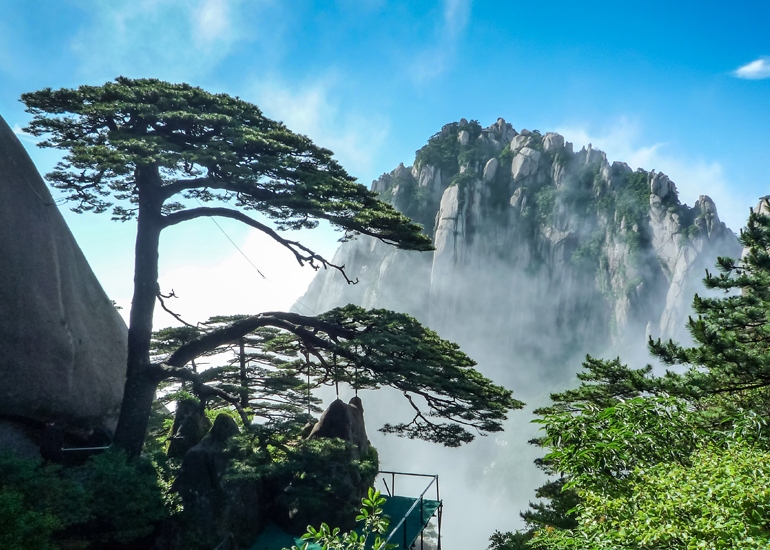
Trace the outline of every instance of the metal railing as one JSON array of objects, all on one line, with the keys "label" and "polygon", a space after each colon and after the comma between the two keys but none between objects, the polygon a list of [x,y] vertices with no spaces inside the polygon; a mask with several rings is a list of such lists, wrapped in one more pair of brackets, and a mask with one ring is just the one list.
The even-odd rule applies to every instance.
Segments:
[{"label": "metal railing", "polygon": [[399,530],[403,533],[403,550],[408,548],[406,521],[419,504],[420,508],[420,550],[424,550],[424,531],[428,524],[424,522],[424,501],[425,495],[431,487],[435,484],[436,500],[439,504],[436,512],[437,518],[438,535],[437,540],[437,549],[441,550],[441,530],[443,505],[440,498],[439,480],[438,475],[424,474],[390,471],[380,471],[378,474],[390,475],[391,483],[389,488],[386,478],[382,476],[382,481],[386,489],[387,494],[392,497],[396,496],[396,476],[404,476],[430,478],[430,480],[426,486],[409,509],[400,520],[392,529],[385,542],[389,544]]}]

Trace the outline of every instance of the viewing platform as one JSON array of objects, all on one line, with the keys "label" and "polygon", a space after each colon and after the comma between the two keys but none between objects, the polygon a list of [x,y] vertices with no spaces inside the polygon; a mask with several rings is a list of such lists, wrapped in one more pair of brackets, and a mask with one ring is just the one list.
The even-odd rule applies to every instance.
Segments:
[{"label": "viewing platform", "polygon": [[[442,502],[440,498],[438,476],[434,475],[387,471],[380,471],[375,487],[381,490],[382,495],[387,500],[383,506],[383,514],[390,519],[389,529],[385,538],[388,543],[397,545],[397,550],[441,550],[441,532]],[[249,550],[280,550],[294,546],[301,548],[305,542],[299,537],[295,537],[270,523]],[[396,491],[396,486],[401,487],[406,479],[414,481],[421,479],[428,482],[422,491],[416,496],[399,495]],[[321,550],[321,545],[310,543],[307,550]],[[370,536],[367,549],[371,548],[374,537]]]}]

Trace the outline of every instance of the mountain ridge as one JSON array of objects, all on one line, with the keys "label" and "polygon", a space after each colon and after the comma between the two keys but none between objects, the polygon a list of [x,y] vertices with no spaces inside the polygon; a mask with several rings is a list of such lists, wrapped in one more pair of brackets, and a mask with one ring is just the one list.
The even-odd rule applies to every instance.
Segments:
[{"label": "mountain ridge", "polygon": [[[333,259],[360,283],[350,286],[330,270],[319,272],[295,307],[319,312],[348,303],[407,312],[446,338],[454,341],[477,362],[479,370],[529,405],[525,410],[511,414],[503,434],[475,441],[464,450],[436,448],[370,434],[383,462],[391,470],[439,473],[446,498],[445,535],[462,547],[479,547],[495,529],[510,529],[515,512],[525,509],[545,477],[532,463],[543,451],[526,442],[538,436],[531,409],[548,404],[548,394],[575,386],[575,374],[586,354],[608,357],[619,355],[636,367],[651,361],[646,348],[648,336],[687,340],[686,323],[694,293],[704,293],[701,281],[705,269],[713,269],[717,256],[739,257],[742,250],[734,234],[720,221],[713,201],[703,194],[692,207],[680,203],[675,184],[663,173],[633,169],[621,162],[610,163],[604,153],[589,146],[577,150],[559,134],[517,130],[501,118],[487,128],[465,119],[444,126],[417,152],[411,167],[400,165],[371,183],[373,190],[424,226],[436,250],[420,253],[399,250],[371,238],[360,237],[342,244]],[[367,410],[375,423],[380,410],[401,415],[395,396],[386,392],[372,392]],[[472,533],[463,528],[468,517],[475,518]]]},{"label": "mountain ridge", "polygon": [[[437,248],[432,254],[407,253],[363,237],[342,245],[333,259],[361,282],[351,288],[324,271],[315,278],[300,302],[318,311],[353,301],[366,307],[386,307],[410,313],[442,334],[465,346],[468,334],[485,342],[507,337],[520,343],[506,352],[544,358],[548,364],[573,356],[632,346],[643,348],[648,336],[687,340],[684,324],[705,269],[712,268],[717,256],[741,254],[736,237],[718,218],[716,204],[704,194],[691,207],[680,202],[675,184],[664,173],[631,168],[623,162],[609,162],[603,152],[589,145],[578,151],[559,134],[515,129],[501,118],[487,128],[466,119],[446,125],[417,152],[411,168],[402,164],[373,182],[371,188],[424,226]],[[509,315],[485,315],[485,309],[508,310]]]}]

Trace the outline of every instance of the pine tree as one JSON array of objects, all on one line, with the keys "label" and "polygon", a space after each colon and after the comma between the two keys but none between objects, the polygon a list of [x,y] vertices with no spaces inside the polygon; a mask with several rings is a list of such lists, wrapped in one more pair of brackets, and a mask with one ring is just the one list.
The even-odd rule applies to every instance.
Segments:
[{"label": "pine tree", "polygon": [[[122,77],[102,85],[28,93],[21,96],[33,118],[26,130],[31,135],[48,137],[39,146],[63,149],[67,155],[47,177],[74,205],[74,212],[112,212],[113,220],[136,220],[134,288],[129,324],[126,385],[114,442],[134,457],[141,452],[156,389],[161,380],[179,378],[193,382],[198,392],[222,398],[242,410],[239,397],[207,384],[187,365],[196,358],[261,328],[271,327],[290,333],[309,350],[323,349],[357,364],[371,386],[386,383],[426,398],[428,414],[419,411],[413,424],[387,429],[456,445],[473,437],[464,427],[497,430],[506,410],[519,406],[506,390],[495,386],[470,367],[470,360],[447,343],[424,332],[431,344],[413,341],[412,334],[423,329],[415,322],[400,316],[342,309],[317,319],[285,313],[264,314],[239,320],[180,345],[165,362],[153,362],[150,357],[155,301],[160,295],[158,284],[158,253],[161,232],[169,227],[201,217],[227,217],[265,233],[288,250],[301,265],[336,269],[351,283],[344,270],[307,247],[280,235],[283,229],[313,228],[323,219],[342,232],[342,241],[362,233],[403,249],[422,251],[433,249],[429,238],[411,221],[350,177],[326,150],[268,118],[253,104],[224,94],[212,94],[191,85]],[[404,356],[414,360],[421,351],[431,357],[414,365],[398,360],[398,372],[390,356],[367,346],[369,325],[378,325],[382,344],[395,356],[401,351],[402,336],[414,346]],[[439,376],[411,376],[415,368],[453,369],[458,378],[442,380]],[[431,414],[453,419],[449,424],[435,423]],[[377,314],[393,323],[390,331],[376,320]],[[336,343],[341,338],[356,343],[347,346]],[[357,346],[367,351],[359,362]],[[480,406],[479,410],[464,409],[468,404]]]}]

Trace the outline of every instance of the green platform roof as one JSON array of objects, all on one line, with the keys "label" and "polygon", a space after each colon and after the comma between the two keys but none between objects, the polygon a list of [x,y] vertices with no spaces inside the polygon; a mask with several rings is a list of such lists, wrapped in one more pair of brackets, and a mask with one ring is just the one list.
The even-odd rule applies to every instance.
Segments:
[{"label": "green platform roof", "polygon": [[[409,548],[417,539],[432,517],[441,506],[441,501],[423,499],[421,505],[419,499],[400,496],[386,497],[386,501],[383,507],[384,514],[390,518],[390,543],[399,544],[398,548]],[[269,524],[249,550],[280,550],[296,545],[301,548],[304,542],[298,537],[294,537],[273,524]],[[320,545],[310,544],[308,550],[321,550]]]}]

